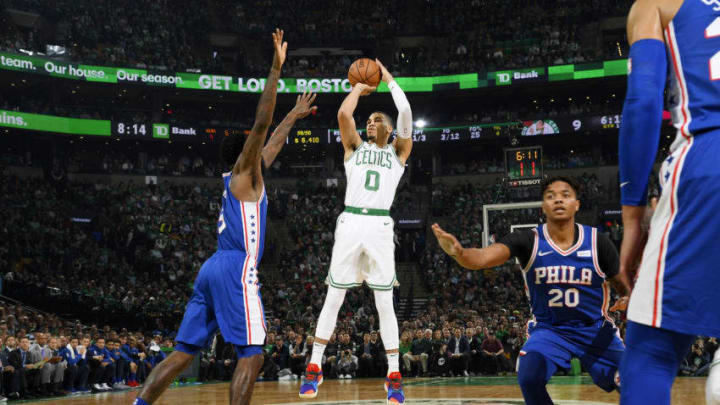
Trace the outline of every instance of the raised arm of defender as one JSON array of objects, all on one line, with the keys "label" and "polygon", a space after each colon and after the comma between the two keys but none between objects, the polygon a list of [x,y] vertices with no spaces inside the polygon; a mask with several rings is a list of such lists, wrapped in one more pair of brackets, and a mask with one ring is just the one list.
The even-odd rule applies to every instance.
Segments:
[{"label": "raised arm of defender", "polygon": [[278,29],[272,34],[274,46],[274,55],[271,70],[257,106],[254,125],[233,168],[233,177],[231,181],[231,191],[236,198],[241,201],[257,201],[260,197],[263,184],[261,173],[261,164],[262,150],[273,115],[276,101],[277,86],[282,66],[286,57],[287,43],[283,41],[283,30]]},{"label": "raised arm of defender", "polygon": [[397,137],[393,142],[398,158],[405,164],[412,150],[412,113],[410,105],[404,92],[395,81],[393,77],[383,64],[378,59],[374,59],[380,68],[382,75],[382,80],[387,84],[398,112],[397,125]]},{"label": "raised arm of defender", "polygon": [[464,248],[452,234],[446,232],[436,223],[432,225],[432,230],[438,240],[440,247],[462,267],[472,270],[479,270],[499,266],[508,261],[511,256],[511,251],[507,246],[501,243],[496,243],[484,248]]},{"label": "raised arm of defender", "polygon": [[270,139],[263,149],[262,154],[263,161],[266,169],[270,167],[283,146],[286,142],[289,133],[297,120],[307,117],[308,115],[317,111],[317,106],[312,106],[317,96],[317,93],[309,93],[305,92],[301,95],[298,95],[295,106],[286,116],[281,123],[277,126]]}]

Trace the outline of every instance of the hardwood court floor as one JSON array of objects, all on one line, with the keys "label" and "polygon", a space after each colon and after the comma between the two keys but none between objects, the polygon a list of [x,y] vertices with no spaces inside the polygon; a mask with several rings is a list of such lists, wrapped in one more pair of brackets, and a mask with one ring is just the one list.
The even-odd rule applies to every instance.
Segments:
[{"label": "hardwood court floor", "polygon": [[[515,377],[470,377],[466,378],[424,378],[406,379],[407,404],[470,405],[492,404],[519,405],[524,403]],[[326,380],[321,387],[317,398],[312,400],[302,400],[298,397],[299,381],[257,383],[254,390],[252,404],[325,404],[386,404],[382,379],[359,379],[355,380]],[[577,377],[553,377],[548,389],[557,405],[595,405],[618,404],[618,393],[606,393],[592,384],[589,376]],[[192,404],[223,405],[228,404],[230,386],[226,383],[195,385],[168,389],[155,405],[188,405]],[[93,404],[130,405],[137,394],[137,390],[51,399],[43,401],[27,402],[23,401],[14,403],[32,404],[87,405]],[[673,389],[673,405],[703,405],[704,401],[705,378],[678,378]]]}]

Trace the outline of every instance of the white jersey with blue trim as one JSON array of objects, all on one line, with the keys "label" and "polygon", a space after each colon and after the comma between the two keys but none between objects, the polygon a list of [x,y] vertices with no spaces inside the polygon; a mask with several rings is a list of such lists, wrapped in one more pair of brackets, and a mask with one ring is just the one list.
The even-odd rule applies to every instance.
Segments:
[{"label": "white jersey with blue trim", "polygon": [[562,250],[554,243],[547,230],[547,225],[543,224],[534,229],[535,239],[532,255],[523,271],[523,278],[526,284],[526,291],[531,305],[531,309],[536,321],[550,325],[587,324],[604,319],[610,321],[607,311],[610,300],[610,288],[605,275],[600,268],[598,260],[597,228],[577,224],[578,240],[569,250]]}]

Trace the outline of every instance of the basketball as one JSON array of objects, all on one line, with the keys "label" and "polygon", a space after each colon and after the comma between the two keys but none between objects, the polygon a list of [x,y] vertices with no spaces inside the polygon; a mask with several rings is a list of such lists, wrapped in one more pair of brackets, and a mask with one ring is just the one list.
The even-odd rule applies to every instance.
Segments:
[{"label": "basketball", "polygon": [[348,79],[353,87],[358,83],[363,83],[373,87],[378,86],[381,80],[381,72],[379,67],[376,62],[368,58],[361,58],[353,62],[350,67],[348,74]]}]

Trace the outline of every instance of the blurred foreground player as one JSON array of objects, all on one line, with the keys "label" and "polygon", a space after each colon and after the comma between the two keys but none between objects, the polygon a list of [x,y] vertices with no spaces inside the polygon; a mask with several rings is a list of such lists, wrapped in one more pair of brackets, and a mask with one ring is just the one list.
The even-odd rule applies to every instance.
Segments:
[{"label": "blurred foreground player", "polygon": [[[679,366],[697,335],[720,337],[720,215],[720,167],[716,164],[720,150],[720,0],[637,0],[631,9],[628,20],[628,37],[630,44],[630,69],[619,144],[621,198],[624,227],[620,264],[621,273],[634,285],[628,308],[627,347],[621,368],[622,389],[621,404],[670,404],[671,388]],[[644,236],[641,225],[645,212],[648,179],[657,153],[668,64],[671,70],[668,100],[677,134],[659,173],[662,193],[651,221],[649,235],[643,251]],[[717,385],[712,377],[708,381],[709,403],[720,404]],[[642,255],[639,270],[636,264]]]},{"label": "blurred foreground player", "polygon": [[264,186],[262,171],[270,165],[284,144],[288,133],[296,119],[306,116],[316,108],[310,106],[316,96],[307,94],[298,97],[297,105],[278,127],[267,145],[263,147],[274,112],[278,79],[286,56],[287,43],[283,42],[283,30],[273,32],[274,54],[271,70],[257,108],[254,126],[246,140],[234,135],[224,138],[220,151],[227,166],[234,165],[231,172],[223,174],[224,189],[218,225],[218,251],[204,263],[197,276],[194,289],[177,336],[176,350],[166,359],[157,365],[147,379],[135,403],[141,405],[153,403],[170,384],[177,375],[188,367],[197,353],[212,340],[214,333],[219,328],[226,342],[233,344],[238,358],[230,389],[230,404],[249,404],[254,384],[263,361],[262,348],[266,334],[263,308],[259,291],[258,268],[263,253],[266,221],[267,198]]},{"label": "blurred foreground player", "polygon": [[345,200],[346,209],[338,217],[330,268],[326,282],[328,289],[324,304],[317,323],[312,354],[299,394],[300,398],[315,398],[323,378],[321,366],[325,349],[336,325],[338,313],[343,303],[347,289],[360,286],[365,282],[374,292],[374,297],[379,319],[381,338],[387,354],[388,370],[385,385],[387,392],[387,403],[403,404],[405,400],[399,368],[399,343],[398,326],[393,304],[393,288],[396,284],[394,253],[394,221],[388,214],[412,147],[412,117],[410,105],[404,93],[384,66],[376,61],[382,72],[382,80],[387,83],[398,112],[397,138],[391,143],[387,143],[393,131],[392,119],[384,112],[373,112],[365,123],[369,142],[365,142],[359,137],[353,115],[360,97],[371,93],[375,88],[362,83],[357,83],[343,102],[338,112],[338,119],[344,151],[344,163],[347,180]]},{"label": "blurred foreground player", "polygon": [[437,223],[431,227],[442,249],[466,269],[478,270],[500,266],[515,256],[522,266],[523,278],[534,319],[528,322],[528,339],[520,352],[517,378],[527,405],[553,405],[546,388],[546,384],[558,368],[569,369],[571,357],[577,357],[599,387],[608,392],[619,387],[616,376],[624,347],[617,330],[607,311],[610,300],[609,284],[624,297],[629,289],[619,275],[617,250],[607,236],[598,235],[596,228],[575,223],[575,214],[579,210],[578,187],[570,178],[556,177],[545,180],[542,187],[542,208],[548,222],[532,229],[515,231],[486,248],[463,248],[454,236],[442,230]]}]

